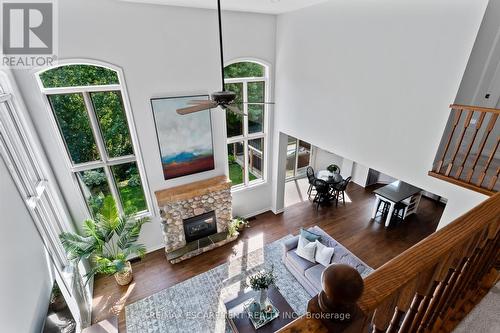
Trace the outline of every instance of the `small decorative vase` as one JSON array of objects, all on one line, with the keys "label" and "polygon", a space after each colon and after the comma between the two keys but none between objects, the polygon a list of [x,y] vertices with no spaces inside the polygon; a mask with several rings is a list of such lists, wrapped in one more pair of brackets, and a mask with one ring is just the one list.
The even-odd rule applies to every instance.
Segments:
[{"label": "small decorative vase", "polygon": [[249,306],[248,310],[254,318],[259,318],[260,316],[261,308],[260,304],[254,301]]},{"label": "small decorative vase", "polygon": [[266,308],[266,304],[268,293],[268,289],[261,289],[260,292],[260,297],[259,301],[261,309],[262,310]]},{"label": "small decorative vase", "polygon": [[132,280],[133,276],[131,264],[128,260],[126,266],[123,272],[113,274],[117,283],[118,284],[122,286],[128,285]]}]

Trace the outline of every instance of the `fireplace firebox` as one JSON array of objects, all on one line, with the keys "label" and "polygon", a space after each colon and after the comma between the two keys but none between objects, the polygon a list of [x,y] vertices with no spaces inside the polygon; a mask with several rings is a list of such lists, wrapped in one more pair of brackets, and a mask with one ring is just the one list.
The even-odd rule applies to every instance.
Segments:
[{"label": "fireplace firebox", "polygon": [[186,242],[188,243],[211,235],[217,233],[217,223],[216,218],[215,211],[211,211],[206,213],[199,215],[183,220],[184,230]]}]

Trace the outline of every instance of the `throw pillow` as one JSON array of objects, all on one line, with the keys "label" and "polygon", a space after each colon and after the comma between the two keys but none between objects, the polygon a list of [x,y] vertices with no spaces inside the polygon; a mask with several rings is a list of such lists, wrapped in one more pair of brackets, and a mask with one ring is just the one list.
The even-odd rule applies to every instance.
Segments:
[{"label": "throw pillow", "polygon": [[315,242],[316,244],[316,248],[315,261],[322,265],[326,267],[330,264],[332,257],[334,253],[334,248],[328,247],[324,245],[317,240]]},{"label": "throw pillow", "polygon": [[315,242],[316,240],[320,240],[321,238],[321,236],[309,231],[305,229],[301,228],[300,231],[300,236],[305,237],[305,239],[306,239],[311,242]]},{"label": "throw pillow", "polygon": [[316,243],[308,241],[307,239],[301,236],[299,236],[299,241],[296,252],[297,255],[313,263],[315,263],[315,261]]}]

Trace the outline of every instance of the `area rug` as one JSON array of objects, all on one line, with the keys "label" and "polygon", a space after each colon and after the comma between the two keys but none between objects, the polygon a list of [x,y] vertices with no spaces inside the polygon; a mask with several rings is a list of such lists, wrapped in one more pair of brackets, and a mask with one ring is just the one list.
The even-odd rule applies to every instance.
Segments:
[{"label": "area rug", "polygon": [[[284,297],[298,315],[304,314],[310,297],[306,291],[287,269],[281,261],[282,254],[281,243],[291,236],[287,236],[283,238],[265,246],[238,257],[232,258],[228,262],[208,271],[134,303],[126,306],[126,325],[128,333],[180,333],[191,332],[195,333],[216,332],[232,332],[225,321],[225,309],[223,300],[245,289],[244,282],[248,277],[265,268],[269,269],[273,264],[277,280],[276,284]],[[209,252],[203,255],[209,256]],[[243,253],[248,252],[243,249]]]}]

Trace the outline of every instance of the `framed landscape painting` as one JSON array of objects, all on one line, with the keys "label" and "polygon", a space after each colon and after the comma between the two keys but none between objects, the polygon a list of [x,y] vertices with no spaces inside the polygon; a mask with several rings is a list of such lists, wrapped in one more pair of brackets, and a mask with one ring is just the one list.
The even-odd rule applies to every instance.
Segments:
[{"label": "framed landscape painting", "polygon": [[151,101],[159,146],[164,178],[166,180],[206,171],[213,170],[215,167],[212,136],[211,115],[210,110],[203,111],[185,115],[179,115],[176,111],[177,109],[189,106],[189,101],[194,100],[206,100],[210,97],[207,95],[190,96],[161,98],[153,98]]}]

